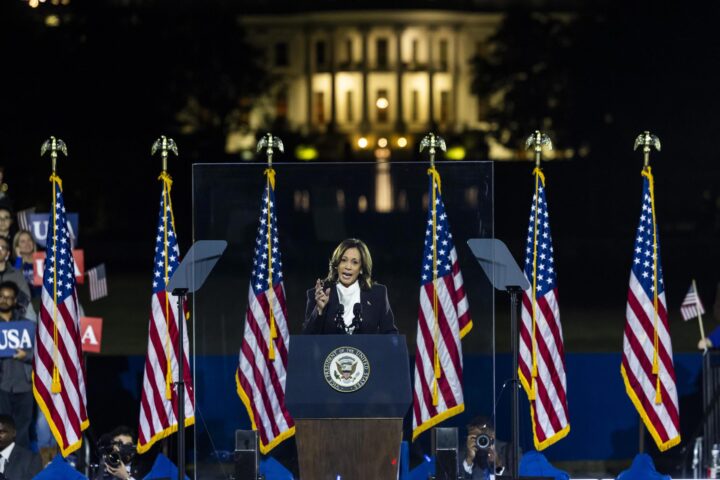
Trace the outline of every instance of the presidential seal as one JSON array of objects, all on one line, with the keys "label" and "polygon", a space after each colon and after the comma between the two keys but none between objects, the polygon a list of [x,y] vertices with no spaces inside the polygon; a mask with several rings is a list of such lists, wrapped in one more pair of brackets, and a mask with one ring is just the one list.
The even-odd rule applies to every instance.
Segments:
[{"label": "presidential seal", "polygon": [[355,347],[343,346],[335,349],[327,356],[324,365],[324,376],[328,384],[337,391],[347,393],[356,391],[363,387],[369,378],[370,370],[370,366],[367,358],[364,353]]}]

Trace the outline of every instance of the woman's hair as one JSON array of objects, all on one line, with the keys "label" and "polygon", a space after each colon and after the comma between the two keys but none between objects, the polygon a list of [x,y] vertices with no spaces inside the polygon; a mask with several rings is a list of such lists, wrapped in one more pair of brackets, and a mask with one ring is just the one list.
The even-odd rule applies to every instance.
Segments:
[{"label": "woman's hair", "polygon": [[24,230],[20,230],[13,236],[12,247],[12,256],[15,257],[17,256],[17,249],[19,245],[20,237],[24,234],[28,235],[32,241],[33,245],[33,252],[35,252],[37,248],[36,242],[32,236],[31,232]]},{"label": "woman's hair", "polygon": [[358,279],[361,289],[370,289],[373,283],[372,278],[372,257],[366,244],[361,240],[353,238],[349,238],[342,241],[335,249],[330,259],[328,275],[326,280],[334,283],[338,283],[338,273],[337,269],[343,256],[348,249],[355,248],[359,251],[361,264],[360,273]]}]

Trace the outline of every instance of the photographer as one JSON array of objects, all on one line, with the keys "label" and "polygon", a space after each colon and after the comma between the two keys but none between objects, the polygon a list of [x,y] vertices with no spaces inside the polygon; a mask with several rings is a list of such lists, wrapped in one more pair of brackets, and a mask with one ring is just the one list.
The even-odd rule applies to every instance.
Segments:
[{"label": "photographer", "polygon": [[496,439],[494,427],[487,417],[479,416],[472,419],[467,426],[468,433],[466,441],[464,458],[460,470],[466,480],[491,480],[497,475],[502,475],[509,461],[509,444]]},{"label": "photographer", "polygon": [[136,448],[134,431],[128,427],[124,426],[119,426],[109,433],[102,436],[98,442],[98,446],[100,457],[98,472],[95,476],[95,480],[111,479],[132,480],[143,478],[143,476],[138,473],[135,462]]}]

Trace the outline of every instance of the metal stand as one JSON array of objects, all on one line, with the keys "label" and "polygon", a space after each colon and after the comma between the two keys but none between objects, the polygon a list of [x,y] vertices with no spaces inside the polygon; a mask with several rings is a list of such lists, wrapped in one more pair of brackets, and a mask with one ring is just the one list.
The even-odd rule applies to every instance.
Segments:
[{"label": "metal stand", "polygon": [[519,441],[520,437],[519,432],[519,395],[520,383],[518,373],[519,340],[518,327],[518,319],[520,315],[522,289],[518,286],[508,286],[506,290],[510,296],[511,312],[510,311],[513,367],[512,385],[513,385],[511,418],[512,430],[512,457],[510,463],[510,477],[514,480],[519,479],[519,458],[520,454]]},{"label": "metal stand", "polygon": [[177,296],[178,341],[178,381],[176,382],[177,400],[178,423],[177,442],[178,480],[184,480],[185,476],[185,395],[184,368],[184,324],[183,305],[188,288],[177,288],[172,291],[173,295]]},{"label": "metal stand", "polygon": [[481,267],[495,289],[506,292],[510,295],[511,309],[510,315],[512,346],[513,368],[512,382],[513,386],[511,419],[512,423],[512,444],[509,477],[515,480],[519,479],[519,443],[520,439],[519,430],[519,391],[520,383],[518,375],[518,359],[519,347],[518,320],[520,313],[522,292],[530,287],[528,280],[517,264],[504,243],[497,239],[469,239],[468,244]]},{"label": "metal stand", "polygon": [[220,240],[200,240],[191,246],[182,262],[175,271],[168,284],[166,290],[177,297],[178,345],[177,351],[178,379],[175,383],[177,390],[177,418],[178,422],[177,441],[178,480],[185,480],[185,399],[184,364],[185,353],[184,344],[184,331],[185,319],[183,313],[183,304],[188,293],[195,293],[203,284],[227,246],[227,242]]}]

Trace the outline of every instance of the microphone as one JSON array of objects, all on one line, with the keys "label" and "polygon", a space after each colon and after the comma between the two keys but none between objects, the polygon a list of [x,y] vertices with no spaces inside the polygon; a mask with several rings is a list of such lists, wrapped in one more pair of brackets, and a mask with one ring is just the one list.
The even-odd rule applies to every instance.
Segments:
[{"label": "microphone", "polygon": [[344,318],[343,320],[344,314],[344,306],[341,302],[338,306],[338,309],[335,318],[335,322],[338,329],[345,331]]}]

